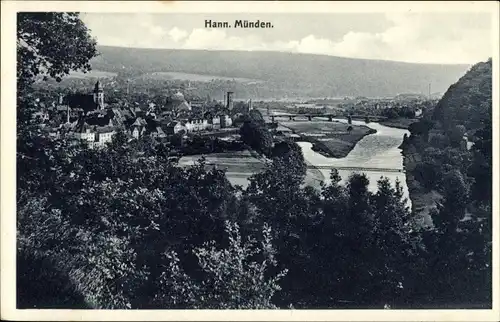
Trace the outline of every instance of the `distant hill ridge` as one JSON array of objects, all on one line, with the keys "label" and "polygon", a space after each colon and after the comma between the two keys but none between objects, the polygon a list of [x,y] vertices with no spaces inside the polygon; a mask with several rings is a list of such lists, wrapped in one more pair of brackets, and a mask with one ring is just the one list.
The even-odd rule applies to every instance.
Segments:
[{"label": "distant hill ridge", "polygon": [[98,70],[117,73],[127,71],[147,73],[154,72],[179,72],[254,79],[265,81],[264,85],[254,85],[264,87],[267,94],[275,92],[281,95],[307,96],[311,97],[356,96],[393,96],[403,93],[419,93],[427,95],[429,83],[433,92],[445,92],[448,87],[465,73],[470,66],[462,65],[419,64],[389,61],[360,59],[308,54],[260,51],[222,51],[132,48],[99,46],[98,50],[102,54],[91,61],[93,68]]}]

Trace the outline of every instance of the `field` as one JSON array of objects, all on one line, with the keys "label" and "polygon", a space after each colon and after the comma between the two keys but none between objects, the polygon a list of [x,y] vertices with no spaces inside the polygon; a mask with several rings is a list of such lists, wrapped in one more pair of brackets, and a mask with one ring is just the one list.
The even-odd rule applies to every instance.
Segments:
[{"label": "field", "polygon": [[[367,135],[375,132],[376,131],[365,126],[351,125],[337,122],[319,121],[292,121],[290,122],[280,122],[281,125],[290,129],[301,136],[301,140],[313,143],[313,149],[330,157],[341,158],[346,156],[355,146],[357,142]],[[349,125],[353,128],[349,133],[348,131]]]},{"label": "field", "polygon": [[92,70],[91,72],[85,73],[77,71],[73,71],[66,77],[71,78],[111,78],[117,76],[117,74],[112,72],[101,71],[97,70]]},{"label": "field", "polygon": [[[206,168],[212,168],[215,164],[218,169],[225,170],[228,180],[234,185],[241,185],[245,189],[248,185],[248,178],[254,174],[264,170],[265,168],[265,161],[255,153],[247,150],[248,151],[221,153],[214,153],[205,155],[207,165]],[[321,172],[315,169],[308,169],[305,180],[305,184],[319,189],[320,183],[324,178]],[[179,166],[188,166],[192,165],[203,156],[201,155],[195,155],[191,156],[183,156],[179,161]]]}]

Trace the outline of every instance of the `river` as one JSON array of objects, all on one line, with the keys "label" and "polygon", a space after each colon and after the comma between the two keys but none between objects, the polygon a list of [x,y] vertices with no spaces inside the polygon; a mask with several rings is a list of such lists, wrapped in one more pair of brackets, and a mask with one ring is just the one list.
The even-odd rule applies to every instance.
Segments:
[{"label": "river", "polygon": [[[378,132],[366,136],[358,142],[346,157],[342,158],[329,158],[315,152],[311,149],[312,144],[308,142],[298,142],[303,152],[305,160],[310,164],[314,166],[328,165],[340,167],[356,167],[379,168],[403,169],[403,157],[399,148],[405,133],[409,135],[409,131],[389,127],[373,122],[367,124],[363,121],[352,120],[354,125],[364,125],[376,130]],[[372,192],[377,192],[377,182],[382,176],[388,177],[393,184],[399,180],[403,190],[404,196],[408,201],[408,206],[411,207],[405,173],[401,172],[365,171],[360,171],[366,174],[370,181],[369,188]],[[248,173],[232,172],[227,172],[226,174],[230,182],[234,185],[248,186],[248,178],[254,173],[249,170]],[[355,171],[349,170],[338,170],[343,182]],[[325,178],[324,182],[329,182],[330,170],[324,169],[318,169]],[[320,179],[319,176],[314,176],[312,171],[308,171],[309,182],[313,181],[317,183]],[[334,119],[334,121],[347,123],[347,119]]]},{"label": "river", "polygon": [[[357,121],[353,120],[352,125],[365,125],[378,131],[376,133],[368,135],[359,141],[346,157],[342,158],[329,158],[311,150],[312,144],[308,142],[298,142],[303,152],[305,160],[314,166],[327,165],[342,167],[357,167],[380,168],[403,169],[403,157],[399,148],[405,133],[409,135],[409,131],[389,127],[373,122],[367,124],[363,121]],[[338,170],[343,182],[354,172],[364,172],[370,181],[369,188],[372,192],[377,192],[377,180],[383,176],[389,178],[393,184],[399,179],[405,197],[408,201],[408,206],[411,207],[405,173],[401,172],[363,171]],[[329,182],[330,170],[324,169],[320,169],[325,178],[325,182]],[[335,121],[347,123],[346,119],[333,119]]]}]

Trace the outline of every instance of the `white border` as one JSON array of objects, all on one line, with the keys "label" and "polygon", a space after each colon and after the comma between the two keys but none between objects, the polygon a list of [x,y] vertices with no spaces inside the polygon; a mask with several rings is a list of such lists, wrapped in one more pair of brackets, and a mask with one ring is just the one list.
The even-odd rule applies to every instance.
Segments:
[{"label": "white border", "polygon": [[433,321],[437,320],[456,321],[500,321],[499,300],[499,256],[498,239],[500,230],[498,218],[499,210],[499,199],[494,197],[493,205],[493,234],[493,310],[292,310],[231,311],[215,310],[136,310],[132,311],[112,310],[16,310],[15,283],[16,227],[15,176],[16,108],[15,89],[16,79],[15,20],[17,11],[68,11],[91,12],[161,12],[184,13],[220,13],[263,12],[267,13],[346,12],[405,12],[409,11],[458,12],[491,12],[493,21],[492,27],[493,59],[493,143],[494,147],[493,162],[493,196],[498,197],[499,191],[499,85],[499,3],[495,1],[487,2],[330,2],[299,2],[201,2],[155,1],[150,2],[96,1],[1,1],[2,76],[1,117],[1,248],[1,318],[11,320],[61,321],[69,320],[130,321],[144,320],[159,321],[165,320],[242,321],[269,321],[273,320],[300,321],[312,320],[319,321]]}]

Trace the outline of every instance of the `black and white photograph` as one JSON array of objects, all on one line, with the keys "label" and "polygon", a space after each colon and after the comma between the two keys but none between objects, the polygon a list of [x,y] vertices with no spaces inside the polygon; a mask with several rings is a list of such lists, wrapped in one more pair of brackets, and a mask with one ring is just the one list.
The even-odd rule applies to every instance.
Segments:
[{"label": "black and white photograph", "polygon": [[498,2],[412,3],[347,3],[323,2],[246,2],[246,6],[228,2],[120,2],[88,1],[60,3],[53,2],[5,1],[3,5],[2,24],[2,53],[11,52],[12,60],[2,63],[2,295],[13,313],[33,312],[32,319],[51,319],[43,312],[93,312],[96,321],[101,310],[140,312],[166,310],[184,312],[182,317],[165,313],[162,319],[212,319],[209,313],[189,318],[190,312],[240,312],[229,320],[250,319],[254,312],[273,310],[279,319],[315,320],[314,312],[322,312],[321,320],[333,320],[361,310],[383,314],[399,311],[402,320],[426,319],[424,313],[443,312],[431,320],[446,320],[455,309],[485,321],[498,319],[498,203],[493,197],[498,197]]}]

